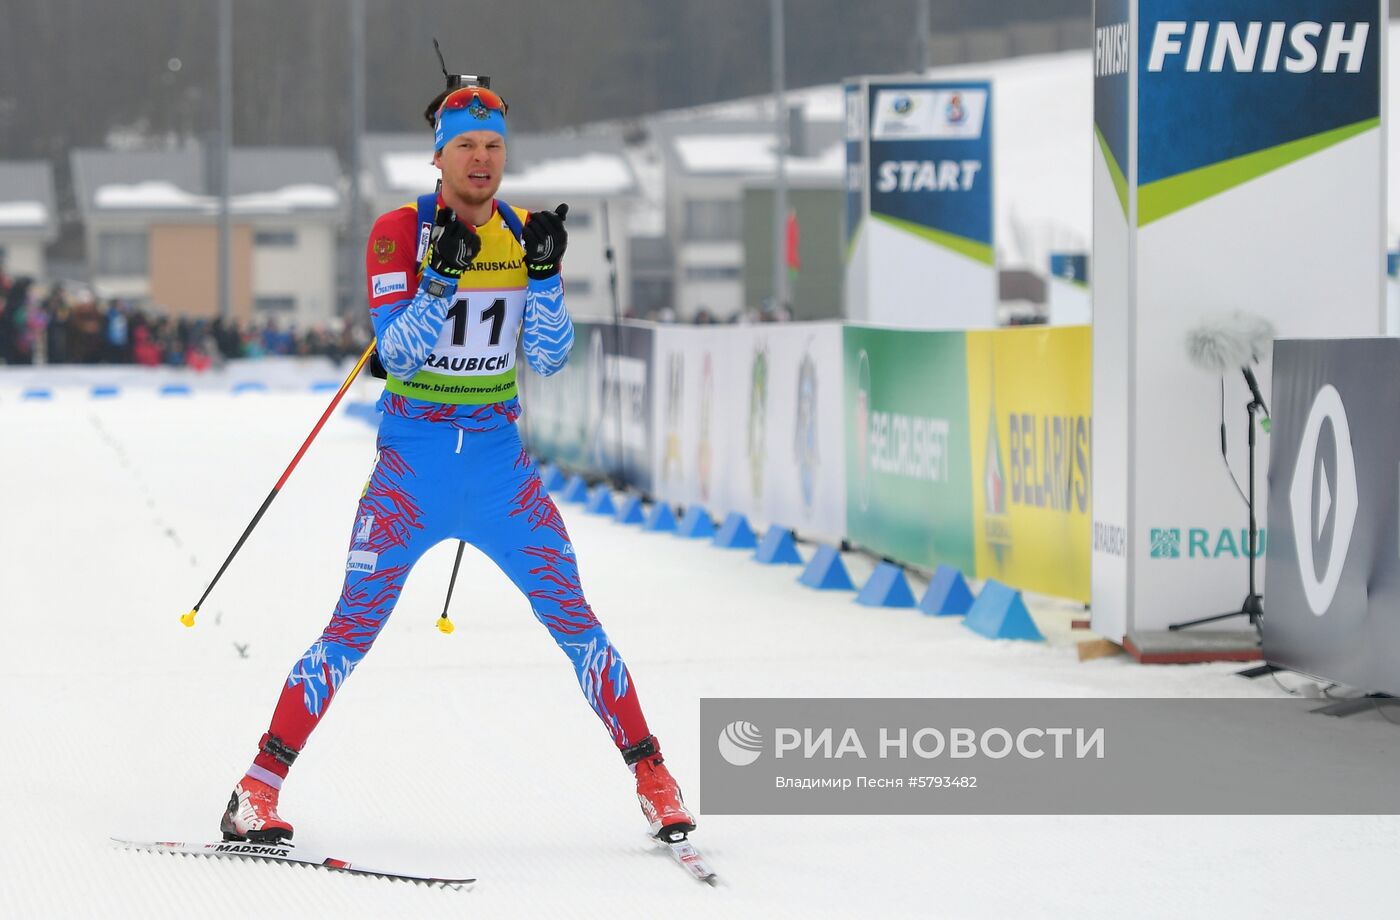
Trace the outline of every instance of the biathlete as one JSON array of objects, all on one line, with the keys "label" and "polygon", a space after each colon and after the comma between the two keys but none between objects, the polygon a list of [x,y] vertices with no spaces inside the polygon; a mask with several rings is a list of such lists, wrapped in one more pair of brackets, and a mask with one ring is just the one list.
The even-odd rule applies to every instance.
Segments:
[{"label": "biathlete", "polygon": [[366,250],[370,311],[386,380],[374,467],[353,523],[342,591],[327,628],[292,668],[251,765],[234,788],[220,825],[226,839],[266,842],[292,838],[293,826],[278,815],[278,796],[291,767],[343,683],[364,658],[387,621],[415,562],[431,547],[448,538],[468,541],[495,562],[527,598],[534,613],[572,663],[584,695],[635,777],[637,795],[653,835],[676,840],[696,827],[642,713],[633,677],[586,601],[568,532],[517,432],[516,342],[534,371],[547,377],[564,367],[574,338],[559,272],[567,242],[565,208],[528,213],[495,200],[506,160],[507,105],[484,86],[465,86],[447,94],[436,111],[434,164],[441,172],[439,192],[377,217]]}]

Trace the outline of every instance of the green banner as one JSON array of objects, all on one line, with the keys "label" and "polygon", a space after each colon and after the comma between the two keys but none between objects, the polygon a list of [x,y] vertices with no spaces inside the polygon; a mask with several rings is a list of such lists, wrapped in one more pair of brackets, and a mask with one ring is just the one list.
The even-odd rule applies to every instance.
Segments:
[{"label": "green banner", "polygon": [[875,552],[911,564],[931,568],[944,563],[970,573],[975,570],[965,335],[961,332],[923,332],[850,326],[844,329],[844,347],[848,532],[851,540]]}]

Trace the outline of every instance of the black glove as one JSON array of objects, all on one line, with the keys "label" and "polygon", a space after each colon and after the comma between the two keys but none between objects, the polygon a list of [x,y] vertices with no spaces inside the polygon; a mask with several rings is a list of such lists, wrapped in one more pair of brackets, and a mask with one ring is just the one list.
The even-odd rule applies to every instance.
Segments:
[{"label": "black glove", "polygon": [[451,281],[458,281],[482,247],[480,238],[471,226],[457,219],[453,211],[445,206],[436,215],[435,224],[430,236],[430,246],[427,267],[433,272]]},{"label": "black glove", "polygon": [[560,204],[553,212],[546,210],[531,212],[522,231],[522,243],[525,253],[525,266],[529,277],[533,279],[545,279],[558,274],[563,254],[567,246],[567,234],[564,223],[568,210],[568,204]]}]

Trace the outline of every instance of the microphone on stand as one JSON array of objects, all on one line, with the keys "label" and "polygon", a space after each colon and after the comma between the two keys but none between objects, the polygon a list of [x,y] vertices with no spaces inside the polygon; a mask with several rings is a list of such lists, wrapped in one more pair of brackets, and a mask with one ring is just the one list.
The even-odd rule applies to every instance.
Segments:
[{"label": "microphone on stand", "polygon": [[1273,323],[1265,317],[1240,311],[1234,315],[1241,336],[1249,352],[1251,360],[1241,368],[1253,396],[1267,419],[1270,414],[1250,365],[1259,363],[1268,356],[1277,331]]},{"label": "microphone on stand", "polygon": [[[1248,495],[1241,492],[1248,509],[1248,594],[1239,609],[1170,625],[1172,631],[1245,615],[1257,631],[1263,615],[1262,597],[1257,591],[1255,566],[1258,550],[1258,532],[1255,508],[1255,412],[1262,411],[1266,418],[1259,423],[1268,432],[1268,410],[1251,366],[1267,354],[1276,333],[1273,323],[1261,316],[1237,311],[1206,320],[1188,332],[1186,342],[1188,357],[1199,368],[1222,375],[1233,368],[1241,371],[1252,395],[1252,401],[1247,405],[1249,460]],[[1222,398],[1221,451],[1228,469],[1228,460]]]},{"label": "microphone on stand", "polygon": [[1255,402],[1267,418],[1269,412],[1251,365],[1265,357],[1277,331],[1271,321],[1261,316],[1237,311],[1230,314],[1206,320],[1188,332],[1186,339],[1188,358],[1199,368],[1222,375],[1232,369],[1240,369]]}]

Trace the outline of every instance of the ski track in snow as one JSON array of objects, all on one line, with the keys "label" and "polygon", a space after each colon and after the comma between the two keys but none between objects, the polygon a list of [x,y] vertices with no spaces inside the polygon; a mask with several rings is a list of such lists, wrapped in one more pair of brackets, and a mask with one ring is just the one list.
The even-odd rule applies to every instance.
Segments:
[{"label": "ski track in snow", "polygon": [[[214,840],[221,808],[266,725],[287,670],[321,631],[337,595],[357,497],[374,458],[372,430],[343,415],[330,422],[189,630],[179,624],[325,405],[325,394],[207,395],[179,401],[138,394],[95,404],[76,391],[36,405],[0,393],[0,476],[11,491],[0,539],[0,605],[7,640],[0,647],[0,734],[7,748],[0,764],[9,829],[0,842],[0,916],[11,917],[769,917],[1149,917],[1380,916],[1392,908],[1389,873],[1400,835],[1396,817],[704,817],[695,839],[724,880],[715,890],[695,883],[646,837],[629,775],[579,692],[570,667],[510,584],[478,552],[467,553],[452,610],[456,634],[436,631],[454,548],[443,543],[420,562],[388,627],[312,739],[285,788],[282,810],[303,840],[362,864],[480,878],[473,890],[443,890],[288,866],[114,850],[106,838]],[[591,604],[627,659],[648,717],[682,786],[698,799],[698,699],[707,696],[1278,696],[1275,685],[1238,679],[1234,664],[1149,669],[1121,657],[1079,664],[1067,629],[1073,607],[1037,601],[1033,609],[1052,640],[1047,646],[988,642],[949,620],[855,606],[849,594],[811,592],[795,584],[797,567],[759,567],[737,553],[617,524],[564,506]]]}]

